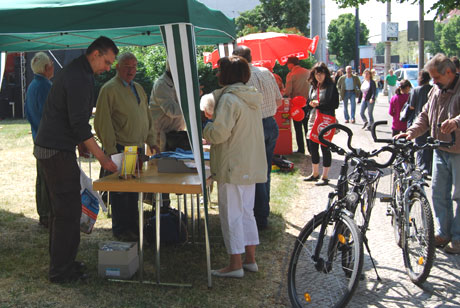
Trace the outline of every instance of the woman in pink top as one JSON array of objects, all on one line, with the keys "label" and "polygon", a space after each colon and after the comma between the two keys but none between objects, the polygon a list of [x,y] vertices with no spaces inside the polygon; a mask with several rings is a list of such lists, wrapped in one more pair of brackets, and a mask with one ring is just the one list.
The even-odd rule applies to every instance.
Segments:
[{"label": "woman in pink top", "polygon": [[407,128],[407,121],[400,121],[400,113],[404,105],[408,100],[410,91],[412,87],[411,83],[407,80],[402,80],[398,88],[396,89],[395,94],[391,99],[390,102],[389,114],[393,117],[392,126],[392,135],[394,136],[402,132],[405,132]]}]

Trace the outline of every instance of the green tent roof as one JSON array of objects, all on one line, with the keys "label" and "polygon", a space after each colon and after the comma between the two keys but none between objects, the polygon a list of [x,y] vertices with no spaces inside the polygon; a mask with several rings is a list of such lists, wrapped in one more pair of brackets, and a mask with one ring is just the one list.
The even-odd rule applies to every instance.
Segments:
[{"label": "green tent roof", "polygon": [[236,38],[234,21],[226,17],[223,13],[208,8],[200,2],[193,0],[48,0],[0,0],[0,51],[29,51],[78,48],[85,48],[97,37],[103,35],[109,37],[115,41],[118,46],[131,45],[145,46],[149,45],[162,44],[162,38],[159,27],[161,25],[177,23],[186,23],[194,26],[197,45],[209,45],[229,42]]}]

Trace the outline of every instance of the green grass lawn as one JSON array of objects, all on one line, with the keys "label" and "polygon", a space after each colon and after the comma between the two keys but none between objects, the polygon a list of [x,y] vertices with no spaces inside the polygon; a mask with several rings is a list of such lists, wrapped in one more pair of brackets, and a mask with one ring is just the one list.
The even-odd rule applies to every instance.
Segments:
[{"label": "green grass lawn", "polygon": [[[82,233],[78,259],[86,263],[90,277],[89,282],[60,285],[50,284],[47,279],[49,259],[48,250],[48,232],[38,225],[38,217],[35,206],[35,159],[32,154],[33,145],[29,125],[26,120],[0,121],[0,198],[0,307],[268,307],[283,307],[278,292],[280,284],[284,283],[283,260],[287,252],[283,244],[286,240],[285,233],[286,224],[283,216],[287,212],[299,189],[297,184],[300,178],[298,171],[291,173],[272,173],[272,191],[270,228],[260,233],[260,244],[257,249],[257,260],[261,271],[257,273],[247,273],[242,280],[213,278],[213,288],[208,290],[207,283],[205,250],[202,224],[201,233],[196,237],[197,243],[163,247],[161,251],[161,280],[166,282],[192,283],[193,288],[182,288],[164,287],[148,284],[110,282],[97,276],[97,252],[99,243],[108,240],[113,240],[111,233],[111,219],[100,213],[93,233],[88,235]],[[216,189],[214,190],[209,211],[210,222],[211,260],[212,268],[219,268],[227,264],[228,257],[222,240],[218,216]],[[154,281],[155,264],[153,247],[147,245],[144,251],[144,279]],[[99,163],[94,161],[91,165],[92,179],[99,175]],[[89,162],[82,162],[82,169],[89,175]],[[293,161],[302,165],[304,161],[296,161],[294,156]]]}]

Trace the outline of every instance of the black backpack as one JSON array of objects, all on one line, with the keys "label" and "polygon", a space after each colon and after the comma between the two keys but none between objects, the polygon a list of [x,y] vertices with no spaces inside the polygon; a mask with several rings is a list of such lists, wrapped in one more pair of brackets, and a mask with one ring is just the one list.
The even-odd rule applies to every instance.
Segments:
[{"label": "black backpack", "polygon": [[[182,212],[181,216],[181,220],[179,224],[179,211],[173,208],[166,207],[161,209],[160,218],[160,243],[165,245],[180,244],[184,244],[187,240],[187,236],[186,217]],[[154,216],[149,218],[144,226],[143,232],[146,239],[149,244],[154,244],[156,237],[156,216]],[[180,233],[179,231],[179,227],[180,226]]]}]

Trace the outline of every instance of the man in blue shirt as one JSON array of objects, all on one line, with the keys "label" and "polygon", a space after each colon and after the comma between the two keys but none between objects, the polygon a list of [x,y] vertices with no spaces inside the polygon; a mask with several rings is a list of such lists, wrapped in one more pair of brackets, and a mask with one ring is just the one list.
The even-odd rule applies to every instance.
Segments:
[{"label": "man in blue shirt", "polygon": [[[26,117],[31,124],[32,136],[34,141],[36,136],[42,115],[44,105],[52,84],[50,80],[54,74],[54,62],[43,52],[38,52],[33,56],[31,63],[31,67],[34,74],[34,78],[28,88],[26,97],[25,110]],[[49,215],[50,207],[47,188],[45,182],[43,171],[37,161],[36,194],[36,200],[37,212],[39,216],[39,224],[46,228],[48,227]]]}]

